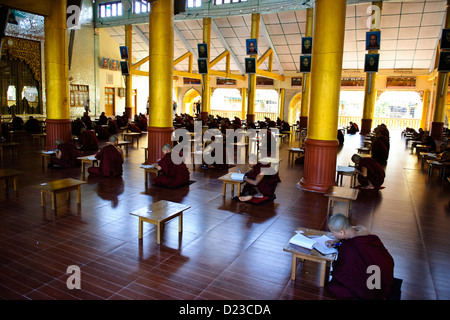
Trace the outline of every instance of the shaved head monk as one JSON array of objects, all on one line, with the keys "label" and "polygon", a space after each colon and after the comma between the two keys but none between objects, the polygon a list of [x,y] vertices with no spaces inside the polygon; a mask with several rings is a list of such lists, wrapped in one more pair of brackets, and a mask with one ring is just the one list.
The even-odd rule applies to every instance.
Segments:
[{"label": "shaved head monk", "polygon": [[[278,172],[274,172],[271,170],[270,163],[266,164],[263,164],[257,161],[256,156],[249,156],[249,166],[253,169],[249,172],[248,172],[244,178],[245,184],[241,193],[244,194],[238,198],[241,201],[249,201],[253,198],[267,198],[275,196],[275,191],[277,184],[281,181],[278,175]],[[272,174],[266,174],[270,172]]]},{"label": "shaved head monk", "polygon": [[[336,213],[329,220],[328,226],[335,239],[327,242],[327,247],[340,242],[337,259],[333,262],[332,279],[326,287],[329,291],[337,297],[343,299],[362,299],[367,300],[380,299],[384,299],[390,294],[394,277],[394,261],[392,257],[381,241],[378,236],[371,234],[368,229],[362,226],[351,226],[348,218],[344,214]],[[376,275],[380,278],[375,279]]]},{"label": "shaved head monk", "polygon": [[73,144],[69,143],[64,143],[64,141],[60,139],[56,139],[55,142],[56,147],[55,156],[51,157],[50,162],[48,165],[49,168],[68,168],[77,167],[81,162],[77,158],[81,155],[79,151]]},{"label": "shaved head monk", "polygon": [[109,143],[100,150],[95,157],[96,157],[99,162],[99,167],[91,167],[87,169],[89,174],[105,176],[106,177],[113,177],[122,175],[123,170],[122,166],[124,161],[123,157],[123,151],[118,145],[118,137],[114,135],[109,137]]},{"label": "shaved head monk", "polygon": [[187,167],[184,162],[179,164],[175,164],[172,160],[172,147],[168,144],[163,144],[162,151],[164,155],[162,159],[158,161],[158,163],[154,165],[156,169],[160,171],[158,176],[155,179],[155,185],[163,186],[171,188],[176,188],[185,185],[189,183],[190,173]]},{"label": "shaved head monk", "polygon": [[357,179],[361,186],[361,189],[379,189],[384,182],[385,176],[385,172],[382,166],[378,162],[378,161],[370,157],[364,158],[357,154],[354,154],[351,159],[355,164],[355,169],[358,175]]}]

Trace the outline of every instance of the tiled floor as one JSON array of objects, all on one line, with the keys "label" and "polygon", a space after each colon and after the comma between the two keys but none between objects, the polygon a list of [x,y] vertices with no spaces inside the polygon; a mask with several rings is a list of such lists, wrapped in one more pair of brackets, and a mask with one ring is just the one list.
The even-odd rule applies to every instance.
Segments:
[{"label": "tiled floor", "polygon": [[[111,179],[83,177],[80,168],[64,170],[41,168],[39,150],[29,136],[15,138],[22,143],[18,157],[11,158],[7,153],[2,166],[25,171],[19,178],[19,191],[0,189],[0,299],[165,299],[207,300],[220,299],[267,300],[314,299],[333,299],[326,291],[318,286],[319,268],[313,263],[300,264],[296,281],[290,281],[291,256],[282,249],[298,226],[325,229],[327,199],[321,194],[303,191],[296,187],[296,183],[302,176],[303,165],[287,163],[287,143],[281,147],[280,183],[275,201],[260,206],[238,203],[232,200],[229,190],[226,198],[222,198],[222,183],[216,179],[224,173],[214,169],[191,172],[191,180],[196,181],[188,187],[176,190],[153,187],[145,188],[143,170],[139,166],[144,157],[143,149],[131,148],[125,162],[123,177]],[[450,203],[449,183],[439,181],[436,173],[429,179],[426,170],[420,170],[420,160],[406,148],[399,131],[392,131],[390,156],[386,170],[385,188],[379,194],[361,194],[353,204],[352,223],[365,225],[379,235],[395,260],[395,276],[403,280],[402,299],[439,300],[450,299],[449,275]],[[138,240],[138,220],[128,212],[162,199],[188,204],[192,207],[185,212],[182,238],[178,237],[178,222],[176,218],[167,224],[162,244],[157,246],[155,226],[144,223],[144,239]],[[75,192],[67,202],[63,195],[58,196],[56,215],[52,212],[49,199],[45,208],[41,208],[39,184],[64,177],[81,178],[89,182],[82,186],[82,204],[77,208]],[[347,165],[351,156],[361,144],[362,137],[358,134],[345,136],[344,146],[338,155],[338,164]],[[66,271],[73,264],[81,269],[81,290],[68,290],[66,282],[70,275]],[[140,145],[147,145],[146,137],[142,137]]]}]

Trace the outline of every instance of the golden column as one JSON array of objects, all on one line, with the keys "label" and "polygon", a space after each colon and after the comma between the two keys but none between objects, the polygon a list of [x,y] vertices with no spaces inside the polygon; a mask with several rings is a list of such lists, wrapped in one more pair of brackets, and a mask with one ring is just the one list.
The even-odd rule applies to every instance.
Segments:
[{"label": "golden column", "polygon": [[[310,73],[303,73],[303,79],[302,88],[303,90],[301,100],[302,100],[301,104],[300,117],[300,128],[307,128],[309,110],[310,98]],[[313,24],[314,8],[307,8],[307,19],[306,24],[305,37],[312,37],[313,29]],[[313,40],[313,46],[314,44],[314,38]]]},{"label": "golden column", "polygon": [[[431,130],[430,134],[432,138],[436,139],[440,139],[442,136],[444,122],[446,103],[447,98],[448,78],[449,74],[445,72],[438,72],[437,80],[437,84],[435,96],[435,103],[433,116],[431,124]],[[444,29],[450,28],[450,17],[449,10],[450,0],[447,0],[447,5],[445,22]]]},{"label": "golden column", "polygon": [[[248,101],[247,122],[249,123],[255,121],[255,103],[256,91],[255,93],[256,87],[256,80],[257,74],[250,74],[248,78],[249,78],[248,91]],[[253,13],[252,15],[251,34],[251,38],[258,40],[259,36],[260,13]],[[257,55],[250,55],[250,57],[257,59]]]},{"label": "golden column", "polygon": [[319,27],[314,28],[314,41],[312,53],[311,78],[311,94],[307,136],[305,143],[304,175],[298,185],[303,189],[318,192],[325,192],[328,187],[335,184],[335,174],[338,143],[337,137],[339,102],[345,28],[346,8],[346,0],[319,0],[315,1],[314,24]]},{"label": "golden column", "polygon": [[423,128],[421,129],[426,130],[426,124],[428,107],[430,92],[430,90],[424,90],[423,97],[423,106],[421,119],[420,124],[420,128]]},{"label": "golden column", "polygon": [[72,139],[72,132],[69,108],[69,61],[67,40],[66,5],[66,1],[54,1],[50,7],[50,15],[44,18],[45,42],[44,50],[45,68],[45,82],[47,105],[47,118],[46,122],[47,126],[47,148],[55,148],[55,139],[61,139],[65,142],[70,142]]},{"label": "golden column", "polygon": [[173,98],[173,67],[174,45],[174,0],[152,1],[149,19],[149,63],[150,67],[149,76],[149,99],[150,103],[149,110],[148,145],[149,146],[147,163],[153,163],[162,157],[161,147],[167,143],[172,144],[171,137],[173,130],[172,102]]},{"label": "golden column", "polygon": [[247,88],[242,88],[241,91],[242,102],[241,106],[242,108],[241,119],[245,119],[246,117],[246,110],[247,92]]},{"label": "golden column", "polygon": [[208,74],[202,74],[202,89],[201,114],[201,118],[204,123],[207,121],[208,115],[210,108],[209,104],[210,102],[210,97],[211,93],[210,88],[210,77],[209,73],[210,55],[210,48],[211,26],[211,18],[203,18],[203,42],[207,44],[207,66]]},{"label": "golden column", "polygon": [[279,116],[281,120],[284,120],[284,113],[285,95],[285,89],[283,88],[280,89],[279,98]]},{"label": "golden column", "polygon": [[[126,89],[125,102],[125,113],[129,120],[132,120],[133,111],[132,110],[132,76],[130,71],[130,74],[125,76]],[[127,46],[128,50],[128,60],[129,70],[131,70],[132,60],[132,34],[133,32],[132,25],[125,25],[125,45]]]},{"label": "golden column", "polygon": [[[375,104],[377,92],[376,92],[375,88],[377,73],[366,73],[365,86],[365,91],[363,112],[361,121],[361,125],[360,134],[366,135],[371,132],[372,122],[374,114]],[[375,14],[375,22],[371,21],[373,28],[370,29],[370,31],[379,31],[379,21],[381,20],[382,2],[377,0],[376,2],[372,2],[372,6],[375,6],[379,8],[379,14]],[[367,52],[370,54],[374,54],[378,53],[378,50],[371,50]],[[376,10],[372,10],[373,13]]]}]

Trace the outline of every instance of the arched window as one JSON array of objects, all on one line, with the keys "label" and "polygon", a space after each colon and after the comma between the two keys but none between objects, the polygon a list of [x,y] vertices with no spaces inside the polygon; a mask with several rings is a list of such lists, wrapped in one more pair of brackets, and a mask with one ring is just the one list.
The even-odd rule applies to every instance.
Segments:
[{"label": "arched window", "polygon": [[414,91],[387,91],[382,93],[376,103],[374,117],[379,118],[397,118],[416,119],[420,119],[422,115],[422,109],[423,105],[419,93]]}]

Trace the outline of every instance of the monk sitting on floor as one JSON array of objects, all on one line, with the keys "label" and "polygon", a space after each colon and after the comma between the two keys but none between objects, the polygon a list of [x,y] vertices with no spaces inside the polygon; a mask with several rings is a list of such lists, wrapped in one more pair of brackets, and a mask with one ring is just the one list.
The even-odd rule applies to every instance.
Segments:
[{"label": "monk sitting on floor", "polygon": [[358,174],[358,181],[361,185],[361,189],[374,189],[376,190],[380,188],[384,182],[385,176],[385,172],[382,166],[378,162],[378,161],[370,157],[364,158],[357,154],[354,154],[351,159],[355,164],[355,170]]},{"label": "monk sitting on floor", "polygon": [[76,158],[80,157],[80,152],[73,144],[69,143],[65,143],[60,139],[56,139],[55,144],[57,149],[55,152],[55,156],[51,157],[50,162],[48,165],[49,168],[70,168],[79,166],[81,162]]},{"label": "monk sitting on floor", "polygon": [[81,150],[98,150],[98,143],[97,138],[94,131],[92,130],[86,130],[86,128],[81,128],[81,132],[78,138],[79,145]]},{"label": "monk sitting on floor", "polygon": [[263,164],[256,161],[256,157],[249,156],[249,166],[253,169],[249,172],[248,172],[244,178],[244,187],[239,198],[239,200],[244,202],[252,200],[254,198],[258,198],[267,199],[271,197],[274,197],[277,184],[281,181],[279,177],[278,172],[273,171],[270,164]]},{"label": "monk sitting on floor", "polygon": [[155,185],[163,186],[171,188],[176,188],[188,184],[190,177],[190,173],[187,167],[184,162],[179,164],[175,164],[172,160],[172,148],[168,143],[162,146],[162,151],[164,155],[162,159],[158,161],[158,163],[154,165],[156,169],[160,171],[158,176],[154,180]]},{"label": "monk sitting on floor", "polygon": [[113,177],[122,175],[123,170],[122,166],[124,161],[123,158],[123,151],[118,145],[118,137],[114,135],[109,138],[109,143],[100,150],[95,157],[96,157],[99,162],[99,167],[92,167],[88,168],[88,173],[98,175],[109,177]]},{"label": "monk sitting on floor", "polygon": [[[333,279],[325,286],[332,294],[341,299],[361,299],[365,300],[386,299],[391,292],[392,285],[394,280],[394,261],[392,257],[381,241],[378,236],[371,234],[368,229],[362,226],[351,226],[348,218],[344,214],[336,213],[329,220],[328,226],[335,239],[327,242],[327,246],[335,245],[340,242],[337,259],[333,263],[331,275]],[[376,271],[369,268],[375,266],[378,271],[379,280],[372,281],[369,277],[374,278]]]}]

